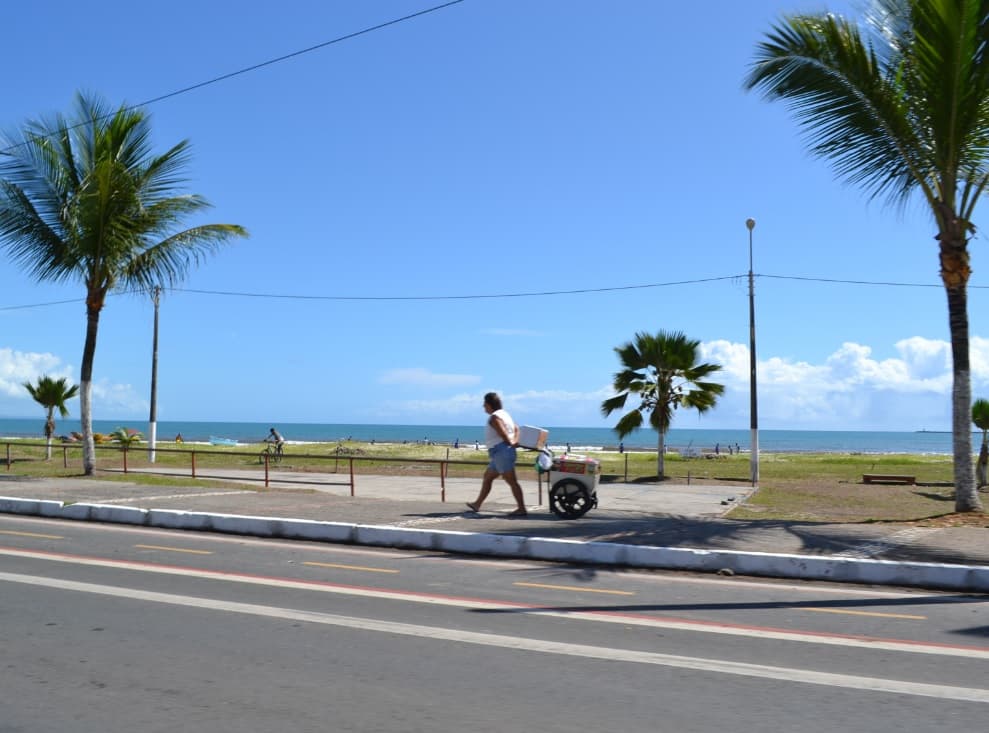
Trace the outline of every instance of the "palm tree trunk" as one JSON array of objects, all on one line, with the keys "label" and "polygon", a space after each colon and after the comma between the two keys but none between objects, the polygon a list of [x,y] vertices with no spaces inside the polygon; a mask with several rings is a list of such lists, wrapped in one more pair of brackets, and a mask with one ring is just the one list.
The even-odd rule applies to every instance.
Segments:
[{"label": "palm tree trunk", "polygon": [[87,329],[81,365],[80,386],[80,416],[83,439],[83,466],[85,475],[93,475],[95,468],[95,447],[92,424],[92,374],[100,311],[99,307],[95,307],[87,298]]},{"label": "palm tree trunk", "polygon": [[665,461],[665,433],[661,429],[658,433],[657,477],[660,482],[664,479]]},{"label": "palm tree trunk", "polygon": [[981,510],[972,464],[971,417],[971,395],[969,345],[969,332],[966,285],[969,273],[968,254],[963,240],[960,246],[942,235],[941,244],[941,274],[947,293],[953,366],[952,410],[953,460],[956,512],[971,512]]},{"label": "palm tree trunk", "polygon": [[52,440],[55,428],[54,419],[54,406],[49,406],[47,409],[47,416],[45,428],[46,444],[46,461],[50,461],[52,456]]}]

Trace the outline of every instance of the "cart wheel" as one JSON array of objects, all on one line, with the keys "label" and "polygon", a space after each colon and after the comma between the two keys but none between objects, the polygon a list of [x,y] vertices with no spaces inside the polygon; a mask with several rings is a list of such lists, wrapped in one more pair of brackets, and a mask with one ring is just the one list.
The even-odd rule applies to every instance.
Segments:
[{"label": "cart wheel", "polygon": [[592,507],[594,503],[586,487],[578,481],[573,479],[564,479],[554,484],[549,494],[550,508],[556,516],[566,519],[576,519],[587,513]]}]

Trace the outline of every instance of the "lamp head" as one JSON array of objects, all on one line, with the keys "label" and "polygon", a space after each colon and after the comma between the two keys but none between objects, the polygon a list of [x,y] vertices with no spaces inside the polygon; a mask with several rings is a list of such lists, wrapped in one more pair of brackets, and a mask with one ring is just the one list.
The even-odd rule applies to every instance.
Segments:
[{"label": "lamp head", "polygon": [[750,218],[746,220],[746,226],[750,232],[754,229],[756,223],[754,219]]}]

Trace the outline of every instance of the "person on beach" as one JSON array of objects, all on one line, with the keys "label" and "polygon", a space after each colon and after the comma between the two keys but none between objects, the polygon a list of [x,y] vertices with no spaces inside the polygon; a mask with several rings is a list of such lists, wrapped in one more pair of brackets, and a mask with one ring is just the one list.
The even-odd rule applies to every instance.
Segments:
[{"label": "person on beach", "polygon": [[523,517],[527,515],[522,489],[517,479],[515,470],[519,430],[511,416],[503,407],[500,396],[494,392],[489,392],[484,397],[483,408],[489,416],[485,430],[485,443],[491,460],[484,474],[478,497],[472,502],[467,502],[467,507],[473,512],[478,513],[490,492],[495,478],[502,476],[509,486],[518,507],[507,515],[513,517]]}]

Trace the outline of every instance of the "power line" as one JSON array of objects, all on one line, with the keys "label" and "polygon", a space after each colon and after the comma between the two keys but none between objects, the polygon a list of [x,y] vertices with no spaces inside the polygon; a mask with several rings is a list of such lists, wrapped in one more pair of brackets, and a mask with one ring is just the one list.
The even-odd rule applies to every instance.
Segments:
[{"label": "power line", "polygon": [[[566,295],[591,294],[692,285],[741,279],[747,277],[747,272],[742,274],[655,283],[594,288],[482,294],[381,296],[313,295],[171,288],[169,292],[244,298],[290,300],[333,301],[431,301],[474,300],[561,296]],[[941,284],[854,280],[818,277],[762,274],[754,274],[756,278],[883,287],[941,288]],[[80,298],[32,304],[0,306],[0,311],[26,309],[81,302]],[[144,289],[111,293],[108,297],[145,293]],[[968,289],[987,289],[989,286],[969,285]]]},{"label": "power line", "polygon": [[551,296],[611,292],[694,284],[734,279],[739,276],[725,276],[719,277],[649,284],[566,290],[540,291],[513,293],[446,295],[400,296],[355,296],[252,293],[172,288],[173,292],[181,292],[198,294],[257,298],[334,301],[429,301],[497,299]]},{"label": "power line", "polygon": [[[902,282],[880,281],[849,280],[813,277],[763,274],[755,276],[764,278],[828,283],[839,284],[846,284],[876,286],[909,287],[942,288],[943,284],[933,283],[912,283]],[[989,286],[969,285],[969,289],[979,289],[989,287]]]},{"label": "power line", "polygon": [[344,35],[322,43],[256,64],[150,99],[134,107],[140,107],[149,105],[254,71],[348,40],[431,13],[435,12],[460,3],[465,0],[451,0],[445,3]]},{"label": "power line", "polygon": [[[441,10],[466,1],[464,0],[451,0],[444,3],[372,26],[293,52],[246,67],[152,98],[140,103],[124,107],[123,111],[129,111],[150,105],[242,75],[336,44]],[[27,144],[26,141],[0,149],[0,154],[5,153]],[[89,121],[70,126],[67,130],[73,130],[92,123]],[[117,114],[119,109],[100,118],[107,119]],[[36,135],[33,139],[39,139]]]}]

